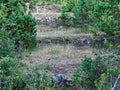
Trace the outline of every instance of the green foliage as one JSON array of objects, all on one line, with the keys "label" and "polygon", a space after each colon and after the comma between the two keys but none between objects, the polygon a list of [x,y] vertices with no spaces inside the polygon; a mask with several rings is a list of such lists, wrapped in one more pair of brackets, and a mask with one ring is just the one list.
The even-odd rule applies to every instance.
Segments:
[{"label": "green foliage", "polygon": [[68,27],[74,26],[74,16],[70,16],[70,13],[77,2],[77,0],[70,0],[66,1],[66,4],[61,7],[61,13],[60,20],[60,24],[64,26],[70,26]]},{"label": "green foliage", "polygon": [[0,24],[0,30],[7,31],[9,33],[9,37],[11,40],[12,38],[14,42],[15,40],[15,45],[19,47],[21,44],[22,42],[23,47],[27,48],[34,47],[36,44],[36,32],[35,28],[36,24],[36,21],[33,17],[32,19],[32,15],[29,13],[27,16],[25,13],[23,2],[24,1],[18,0],[14,0],[8,1],[2,0],[1,2],[0,0],[1,5],[0,3],[0,10],[6,13],[4,17],[1,17]]},{"label": "green foliage", "polygon": [[81,67],[84,72],[85,76],[84,77],[85,80],[87,80],[88,84],[92,86],[94,86],[92,84],[95,80],[99,78],[101,73],[105,72],[106,67],[103,65],[104,64],[100,62],[100,59],[102,58],[98,57],[94,60],[93,60],[90,58],[85,57],[82,63],[82,67]]},{"label": "green foliage", "polygon": [[61,7],[61,12],[63,13],[67,12],[71,12],[75,5],[76,5],[77,1],[78,0],[70,0],[66,1],[66,4]]},{"label": "green foliage", "polygon": [[[61,12],[65,14],[67,12],[72,12],[74,15],[74,19],[72,19],[72,21],[75,27],[76,26],[83,26],[84,25],[92,22],[91,18],[89,16],[91,12],[91,11],[93,8],[93,6],[94,0],[90,1],[91,0],[72,0],[70,1],[65,5],[62,6],[61,11]],[[68,23],[71,21],[69,20],[70,21],[66,22],[64,23]]]},{"label": "green foliage", "polygon": [[[102,90],[100,89],[105,90],[110,90],[110,87],[108,83],[110,78],[112,78],[109,76],[115,76],[119,74],[120,74],[120,68],[116,66],[114,67],[110,67],[112,66],[108,67],[107,68],[106,72],[100,75],[100,79],[95,80],[95,82],[94,82],[97,90]],[[112,83],[112,82],[111,81],[111,83]]]},{"label": "green foliage", "polygon": [[[111,55],[112,54],[108,55],[103,55],[107,52],[104,52],[100,50],[102,52],[96,53],[97,57],[96,55],[95,59],[90,58],[86,57],[84,57],[83,61],[82,61],[80,66],[73,74],[72,78],[73,82],[73,86],[80,87],[80,86],[85,87],[86,87],[90,90],[109,90],[110,88],[109,83],[110,83],[110,75],[111,75],[113,79],[118,75],[120,74],[120,67],[118,63],[120,62],[120,60],[117,56],[113,54]],[[111,83],[115,83],[113,82],[111,82]]]},{"label": "green foliage", "polygon": [[[49,86],[49,81],[50,81],[48,77],[44,72],[42,69],[38,69],[32,70],[24,65],[19,59],[21,59],[22,55],[23,49],[30,48],[30,49],[36,46],[36,32],[35,28],[36,24],[36,21],[32,16],[30,12],[29,12],[28,16],[25,12],[25,2],[23,0],[4,0],[0,1],[0,89],[3,90],[47,90]],[[31,4],[31,1],[28,2]],[[40,71],[41,73],[41,74],[39,73]],[[29,73],[30,71],[30,75]],[[20,57],[17,57],[18,56]]]},{"label": "green foliage", "polygon": [[[120,26],[120,17],[119,19],[120,13],[119,14],[120,10],[120,5],[119,0],[113,0],[115,1],[111,0],[76,0],[78,1],[74,4],[75,3],[68,3],[62,7],[61,12],[63,13],[65,13],[61,15],[64,15],[66,12],[73,12],[73,13],[75,17],[72,22],[75,24],[72,26],[83,26],[81,27],[85,26],[85,27],[89,26],[88,29],[91,26],[93,26],[99,30],[103,32],[104,32],[110,36],[110,35],[114,35],[119,34]],[[68,20],[64,23],[68,23],[72,21],[71,20]],[[64,18],[62,19],[66,19],[68,18]],[[68,17],[67,15],[66,17]]]},{"label": "green foliage", "polygon": [[102,1],[104,0],[101,0],[97,1],[94,5],[94,10],[92,10],[92,14],[94,21],[95,19],[96,24],[99,28],[99,29],[107,34],[109,34],[109,35],[117,33],[120,29],[120,24],[119,26],[120,22],[119,14],[120,16],[119,11],[120,13],[119,4],[119,0],[110,0]]},{"label": "green foliage", "polygon": [[93,7],[93,0],[78,0],[77,4],[73,7],[72,12],[74,13],[75,17],[75,24],[83,24],[83,25],[90,22],[89,14],[90,12],[93,8],[92,5]]},{"label": "green foliage", "polygon": [[49,90],[50,86],[50,79],[46,74],[43,69],[43,68],[40,67],[42,66],[36,66],[31,69],[29,69],[28,75],[26,77],[26,82],[25,80],[26,84],[26,88],[29,90]]},{"label": "green foliage", "polygon": [[25,4],[26,3],[29,3],[31,8],[40,0],[23,0]]},{"label": "green foliage", "polygon": [[25,72],[25,68],[26,68],[24,64],[21,62],[12,58],[8,57],[3,57],[5,58],[0,59],[0,82],[1,80],[0,85],[1,83],[0,89],[3,90],[47,90],[49,86],[50,80],[46,74],[41,70],[43,69],[37,68],[33,69],[32,71],[30,68],[28,72]]},{"label": "green foliage", "polygon": [[72,76],[72,82],[73,86],[78,87],[80,87],[82,85],[82,81],[81,72],[82,74],[81,70],[82,72],[81,67],[80,67],[75,71],[74,72]]},{"label": "green foliage", "polygon": [[116,50],[115,48],[115,53],[119,55],[120,55],[120,45],[117,45]]},{"label": "green foliage", "polygon": [[63,12],[60,18],[59,16],[60,20],[59,24],[65,26],[69,26],[70,27],[74,25],[73,19],[75,18],[72,17],[68,15],[70,14],[64,13]]},{"label": "green foliage", "polygon": [[23,49],[18,47],[16,49],[15,42],[14,41],[10,39],[8,33],[5,31],[0,30],[0,58],[3,57],[9,56],[10,57],[14,57],[15,59],[15,57],[20,59],[22,55],[21,56],[21,52],[23,51]]},{"label": "green foliage", "polygon": [[79,67],[79,68],[73,75],[73,83],[77,84],[76,83],[79,85],[83,85],[83,86],[87,85],[89,87],[94,88],[95,86],[93,82],[98,79],[99,79],[101,74],[104,72],[105,72],[106,68],[106,66],[102,63],[100,62],[101,58],[99,57],[98,57],[94,60],[90,58],[86,57],[85,57],[82,62],[81,67]]},{"label": "green foliage", "polygon": [[[22,88],[23,86],[24,88],[23,78],[24,80],[23,75],[24,77],[23,70],[21,67],[21,63],[18,62],[18,61],[8,57],[3,57],[5,58],[0,59],[0,74],[1,88],[0,86],[1,90],[4,90],[20,90],[21,87]],[[18,89],[16,88],[19,88]]]}]

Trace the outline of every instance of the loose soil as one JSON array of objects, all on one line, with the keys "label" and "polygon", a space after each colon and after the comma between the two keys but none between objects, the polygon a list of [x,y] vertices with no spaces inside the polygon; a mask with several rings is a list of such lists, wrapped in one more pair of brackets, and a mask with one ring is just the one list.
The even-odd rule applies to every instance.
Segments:
[{"label": "loose soil", "polygon": [[[85,45],[81,46],[77,46],[77,47],[72,44],[54,44],[50,43],[52,44],[39,44],[37,50],[33,51],[30,55],[30,56],[25,58],[25,61],[27,65],[32,66],[40,65],[44,66],[46,71],[49,75],[60,74],[65,74],[67,76],[72,76],[73,73],[80,64],[83,57],[86,56],[92,57],[94,56],[92,52],[93,49],[90,47]],[[71,28],[73,27],[68,28],[60,26],[53,26],[41,24],[38,24],[37,27],[37,38],[49,37],[64,36],[74,35],[75,36],[81,35],[86,37],[86,36],[90,35],[91,37],[91,34],[86,34],[86,32],[83,32],[82,29],[78,28]],[[34,11],[33,16],[37,19],[43,18],[42,19],[49,17],[49,18],[61,16],[59,15],[60,5],[56,4],[49,5],[48,7],[44,7],[39,4],[36,5],[38,6],[34,6],[38,8],[37,12],[35,12]],[[48,12],[49,10],[49,14]],[[51,14],[52,12],[52,16]],[[56,13],[58,14],[55,14]]]},{"label": "loose soil", "polygon": [[64,74],[68,76],[71,76],[74,71],[80,64],[82,59],[85,55],[91,57],[95,56],[92,53],[92,48],[91,48],[88,46],[77,47],[69,44],[69,45],[52,44],[48,45],[39,45],[38,49],[32,52],[30,56],[28,57],[26,57],[25,62],[28,64],[26,65],[33,66],[40,65],[44,66],[46,70],[49,75],[58,74]]}]

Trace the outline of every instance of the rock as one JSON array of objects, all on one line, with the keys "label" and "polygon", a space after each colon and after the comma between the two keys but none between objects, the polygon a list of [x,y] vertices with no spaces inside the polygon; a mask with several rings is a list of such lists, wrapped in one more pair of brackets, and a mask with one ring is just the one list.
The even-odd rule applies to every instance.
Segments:
[{"label": "rock", "polygon": [[51,77],[52,81],[52,85],[60,83],[59,82],[59,81],[58,77],[54,76]]},{"label": "rock", "polygon": [[71,86],[72,78],[66,78],[65,81],[65,85],[67,86]]},{"label": "rock", "polygon": [[38,75],[40,76],[44,74],[43,73],[38,71],[37,74]]},{"label": "rock", "polygon": [[105,36],[99,36],[97,37],[96,37],[95,41],[99,43],[103,43],[104,41]]},{"label": "rock", "polygon": [[67,77],[63,74],[58,74],[51,77],[52,86],[57,86],[61,87],[66,86],[71,86],[71,83],[72,79]]},{"label": "rock", "polygon": [[60,58],[56,55],[52,55],[52,56],[47,59],[49,60],[56,59]]}]

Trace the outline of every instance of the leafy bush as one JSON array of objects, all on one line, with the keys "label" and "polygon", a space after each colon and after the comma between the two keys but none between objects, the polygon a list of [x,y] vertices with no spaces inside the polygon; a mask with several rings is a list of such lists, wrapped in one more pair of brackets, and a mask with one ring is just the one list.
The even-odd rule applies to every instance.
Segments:
[{"label": "leafy bush", "polygon": [[[74,26],[83,26],[84,25],[92,22],[91,18],[89,17],[89,13],[90,15],[92,8],[93,10],[93,5],[94,1],[92,0],[93,1],[87,0],[82,1],[84,0],[71,0],[71,1],[66,4],[67,5],[62,6],[61,11],[61,12],[65,14],[67,12],[72,12],[74,15],[74,19],[72,19],[72,21],[74,24]],[[68,23],[71,21],[69,20],[70,21],[66,22],[64,23]],[[61,17],[63,15],[62,13]]]},{"label": "leafy bush", "polygon": [[23,86],[24,88],[24,82],[23,84],[24,77],[23,79],[24,74],[23,73],[23,68],[22,70],[21,65],[22,64],[18,63],[18,61],[8,57],[3,57],[5,58],[0,59],[0,80],[1,82],[0,83],[1,87],[0,85],[1,90],[17,90],[15,89],[20,90],[21,87],[21,90]]},{"label": "leafy bush", "polygon": [[75,18],[75,24],[80,24],[84,25],[84,24],[92,22],[90,20],[90,19],[89,15],[91,11],[93,8],[93,0],[83,0],[85,1],[81,0],[78,0],[77,4],[76,4],[72,10],[73,14],[74,12]]},{"label": "leafy bush", "polygon": [[17,58],[19,59],[22,58],[22,54],[21,54],[23,50],[23,48],[19,47],[16,48],[15,43],[14,41],[9,38],[8,32],[0,30],[0,58],[3,57],[10,56],[8,57]]},{"label": "leafy bush", "polygon": [[[118,58],[119,56],[118,57],[113,55],[114,54],[110,55],[105,55],[104,57],[103,54],[100,52],[97,56],[95,59],[90,58],[86,57],[83,60],[79,68],[74,72],[72,77],[73,79],[73,86],[78,87],[82,87],[80,86],[87,87],[84,89],[97,90],[106,90],[110,89],[109,83],[110,83],[114,84],[115,82],[115,80],[114,80],[116,76],[118,76],[120,73],[120,67],[118,63],[120,62],[120,59]],[[109,76],[112,76],[113,80],[111,81],[110,82],[111,77]],[[102,54],[102,55],[101,57],[100,53]]]},{"label": "leafy bush", "polygon": [[11,0],[9,1],[3,0],[1,1],[0,2],[0,10],[4,13],[5,13],[3,17],[1,17],[0,24],[0,30],[7,31],[9,33],[9,37],[11,40],[12,38],[14,42],[15,40],[15,45],[17,45],[19,47],[21,44],[22,42],[23,47],[27,48],[34,47],[36,44],[36,32],[35,28],[36,24],[36,21],[33,17],[32,19],[32,15],[29,13],[27,16],[25,13],[23,2],[20,0]]},{"label": "leafy bush", "polygon": [[74,17],[68,16],[70,15],[66,13],[62,13],[62,14],[59,18],[59,24],[65,26],[70,26],[68,27],[74,26],[74,21],[73,23]]},{"label": "leafy bush", "polygon": [[[71,10],[74,14],[75,18],[73,19],[74,25],[75,27],[76,25],[81,27],[82,26],[86,26],[84,27],[90,26],[91,28],[91,24],[93,27],[94,25],[96,29],[106,33],[107,35],[108,33],[108,36],[119,34],[120,33],[119,29],[120,31],[120,17],[119,19],[120,5],[119,0],[98,0],[100,1],[96,0],[77,0],[77,3],[74,5],[70,3],[69,5],[69,3],[65,6],[63,6],[61,10],[63,11],[61,11],[62,13],[71,12]],[[71,22],[70,20],[66,20],[68,21],[64,23],[67,23]],[[64,18],[62,19],[66,19],[68,18]]]},{"label": "leafy bush", "polygon": [[75,5],[76,5],[77,1],[78,0],[70,0],[66,1],[66,4],[61,7],[61,12],[63,13],[67,12],[71,12]]},{"label": "leafy bush", "polygon": [[77,0],[70,0],[66,1],[66,4],[61,7],[61,11],[60,22],[59,24],[65,26],[71,26],[69,27],[74,26],[74,16],[70,16],[70,12],[71,13],[73,8],[77,2]]},{"label": "leafy bush", "polygon": [[92,10],[92,14],[94,21],[95,19],[96,24],[99,28],[99,29],[109,35],[117,34],[118,31],[119,33],[120,27],[119,23],[120,25],[120,19],[119,17],[120,13],[119,15],[120,9],[120,5],[119,0],[113,0],[115,1],[111,0],[107,0],[103,1],[104,0],[98,0],[100,1],[96,1],[96,3],[94,5],[94,9]]},{"label": "leafy bush", "polygon": [[31,8],[40,0],[23,0],[25,4],[26,3],[29,3],[30,4],[30,8]]},{"label": "leafy bush", "polygon": [[78,71],[73,74],[73,81],[74,83],[79,82],[76,84],[82,83],[83,86],[84,84],[88,86],[88,87],[91,86],[89,87],[94,87],[94,83],[93,82],[100,77],[100,76],[104,71],[105,73],[106,68],[103,63],[100,62],[100,59],[102,58],[98,57],[94,60],[90,58],[87,57],[86,56],[82,62],[80,69],[78,69]]},{"label": "leafy bush", "polygon": [[115,50],[115,53],[119,55],[120,55],[120,45],[118,45]]},{"label": "leafy bush", "polygon": [[31,70],[31,67],[28,71],[25,82],[26,84],[26,88],[29,90],[49,90],[50,86],[50,79],[46,74],[43,69],[43,68],[40,67],[42,66],[37,66],[33,67]]},{"label": "leafy bush", "polygon": [[85,57],[82,63],[82,67],[81,67],[85,74],[85,77],[84,77],[86,81],[87,79],[88,83],[93,84],[91,83],[95,81],[94,80],[100,77],[99,75],[105,71],[105,65],[104,67],[103,63],[100,62],[100,59],[102,59],[98,57],[94,60],[93,60],[90,58]]},{"label": "leafy bush", "polygon": [[33,72],[30,68],[29,71],[26,72],[25,69],[27,70],[24,64],[18,60],[16,60],[12,58],[8,57],[3,57],[5,58],[0,59],[0,82],[1,80],[0,85],[0,89],[3,90],[47,90],[49,86],[49,79],[45,73],[40,69],[39,68],[37,69],[32,69],[34,70]]}]

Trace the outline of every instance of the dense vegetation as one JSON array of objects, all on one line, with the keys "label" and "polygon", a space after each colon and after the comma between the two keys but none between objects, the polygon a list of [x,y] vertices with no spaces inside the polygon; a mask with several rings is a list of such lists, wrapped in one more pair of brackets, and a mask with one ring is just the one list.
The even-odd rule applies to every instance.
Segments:
[{"label": "dense vegetation", "polygon": [[13,40],[16,46],[17,47],[21,46],[21,45],[26,48],[28,48],[32,46],[35,46],[36,44],[36,29],[35,31],[36,20],[32,18],[31,14],[29,12],[28,16],[26,13],[25,15],[25,9],[24,2],[23,2],[20,0],[14,0],[8,1],[2,0],[0,3],[0,11],[2,12],[0,16],[1,16],[0,19],[1,19],[0,22],[0,28],[2,32],[6,32],[8,33],[8,37]]},{"label": "dense vegetation", "polygon": [[[106,1],[102,0],[77,0],[77,3],[76,0],[70,0],[72,1],[63,6],[61,10],[63,12],[62,16],[63,14],[62,18],[68,18],[68,22],[65,23],[69,25],[70,25],[72,24],[68,24],[71,22],[71,19],[67,17],[69,16],[65,14],[67,13],[65,12],[73,12],[74,16],[73,22],[74,26],[79,25],[81,26],[86,25],[92,25],[98,27],[95,29],[97,29],[111,35],[115,34],[119,32],[120,28],[119,23],[120,25],[120,17],[119,19],[120,12],[119,14],[120,10],[120,5],[119,0],[104,0]],[[73,1],[75,2],[72,2]]]},{"label": "dense vegetation", "polygon": [[[89,57],[84,57],[80,66],[73,74],[72,79],[72,87],[78,88],[83,86],[85,90],[111,90],[109,89],[114,86],[115,80],[113,83],[111,80],[112,78],[119,77],[120,75],[120,57],[119,59],[120,51],[120,42],[114,42],[119,38],[112,39],[111,36],[115,36],[120,34],[120,1],[118,0],[1,0],[0,3],[0,90],[52,90],[50,86],[50,79],[41,68],[40,66],[31,68],[31,67],[26,66],[22,61],[23,56],[23,52],[27,49],[28,50],[36,47],[37,42],[36,37],[36,29],[35,27],[37,23],[35,19],[32,16],[30,11],[27,15],[26,12],[25,14],[26,8],[25,2],[31,3],[30,4],[31,9],[32,7],[37,1],[42,2],[57,2],[63,4],[61,8],[61,18],[60,16],[61,21],[60,24],[64,23],[64,25],[71,27],[85,27],[92,32],[95,33],[100,31],[105,33],[107,37],[104,42],[105,45],[108,46],[107,49],[103,50],[101,49],[98,54],[98,51],[97,53],[95,52],[96,57],[94,59]],[[69,16],[68,12],[72,12],[73,16]],[[109,83],[112,83],[111,87],[110,87]],[[107,53],[110,52],[110,54]],[[100,55],[105,55],[103,56]]]}]

